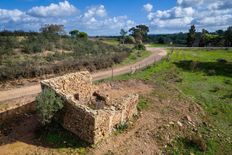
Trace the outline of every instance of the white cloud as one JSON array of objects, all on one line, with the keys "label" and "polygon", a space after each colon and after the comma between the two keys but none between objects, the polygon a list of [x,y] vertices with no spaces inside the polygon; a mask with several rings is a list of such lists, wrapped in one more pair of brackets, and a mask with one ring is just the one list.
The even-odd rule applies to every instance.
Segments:
[{"label": "white cloud", "polygon": [[105,8],[104,5],[98,5],[100,6],[96,6],[88,7],[87,9],[80,18],[80,22],[79,22],[82,28],[83,28],[87,31],[91,29],[94,35],[101,34],[106,35],[110,32],[115,35],[116,34],[118,34],[119,30],[122,28],[128,29],[136,24],[135,23],[135,22],[131,20],[126,16],[121,16],[109,17]]},{"label": "white cloud", "polygon": [[[203,1],[207,1],[205,0],[177,0],[177,5],[183,7],[189,7],[201,5],[205,2]],[[208,0],[210,1],[212,0]]]},{"label": "white cloud", "polygon": [[143,6],[143,7],[146,12],[151,12],[153,8],[153,5],[149,3],[148,3]]},{"label": "white cloud", "polygon": [[146,18],[150,21],[150,25],[154,27],[154,29],[159,29],[161,30],[170,32],[170,30],[174,32],[183,31],[187,31],[190,25],[194,24],[196,25],[198,29],[205,28],[206,28],[212,31],[216,30],[220,28],[225,28],[232,24],[232,1],[230,0],[225,0],[221,1],[217,0],[177,0],[177,4],[175,7],[165,10],[160,10],[153,12],[149,12]]},{"label": "white cloud", "polygon": [[175,27],[182,28],[186,26],[186,25],[190,25],[194,18],[193,18],[195,10],[194,9],[190,7],[184,8],[177,6],[179,7],[173,7],[172,9],[168,10],[163,10],[165,11],[157,10],[159,11],[149,13],[147,17],[150,21],[152,26],[155,26],[161,28],[170,28]]},{"label": "white cloud", "polygon": [[30,9],[27,13],[32,16],[39,17],[56,17],[69,16],[76,12],[77,12],[77,8],[69,3],[69,2],[65,0],[66,1],[60,2],[57,4],[52,3],[48,6],[37,6]]},{"label": "white cloud", "polygon": [[94,35],[101,34],[107,35],[107,32],[109,35],[109,32],[116,34],[118,34],[119,30],[122,28],[128,29],[136,24],[135,23],[135,22],[131,20],[126,16],[121,16],[109,17],[105,8],[104,5],[97,5],[99,6],[95,6],[87,7],[86,13],[85,11],[83,14],[84,15],[81,15],[79,20],[80,26],[86,30],[87,31],[91,29]]},{"label": "white cloud", "polygon": [[84,12],[83,18],[89,19],[93,17],[103,17],[107,16],[107,13],[105,9],[104,5],[98,5],[100,6],[95,6],[89,7],[85,13]]},{"label": "white cloud", "polygon": [[10,21],[19,21],[24,14],[25,13],[21,11],[16,9],[14,10],[12,10],[0,9],[0,21],[1,19],[0,23],[6,23]]},{"label": "white cloud", "polygon": [[121,28],[129,29],[131,27],[135,25],[135,22],[131,20],[126,16],[114,16],[112,17],[107,15],[107,11],[104,5],[102,5],[87,7],[85,12],[77,14],[78,9],[67,1],[64,1],[57,4],[51,4],[47,6],[39,6],[33,7],[27,11],[13,10],[0,9],[0,30],[4,28],[11,30],[27,30],[38,31],[41,25],[48,24],[63,24],[67,31],[73,29],[77,29],[87,32],[91,35],[113,35],[118,34]]}]

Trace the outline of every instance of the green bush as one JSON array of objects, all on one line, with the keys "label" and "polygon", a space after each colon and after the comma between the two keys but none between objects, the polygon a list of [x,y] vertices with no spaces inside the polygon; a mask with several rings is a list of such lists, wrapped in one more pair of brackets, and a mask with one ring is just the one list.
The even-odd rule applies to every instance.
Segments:
[{"label": "green bush", "polygon": [[42,41],[44,40],[41,37],[31,36],[29,37],[25,40],[22,42],[23,48],[22,52],[23,50],[23,52],[28,54],[33,53],[38,53],[42,52],[45,47],[44,46]]},{"label": "green bush", "polygon": [[61,98],[56,96],[55,92],[48,89],[44,89],[40,95],[36,97],[36,111],[38,115],[39,119],[40,122],[45,125],[46,124],[50,123],[52,120],[52,119],[56,113],[57,112],[61,109],[63,108],[63,102]]},{"label": "green bush", "polygon": [[142,44],[138,44],[136,45],[135,45],[134,49],[139,50],[146,50],[146,47]]}]

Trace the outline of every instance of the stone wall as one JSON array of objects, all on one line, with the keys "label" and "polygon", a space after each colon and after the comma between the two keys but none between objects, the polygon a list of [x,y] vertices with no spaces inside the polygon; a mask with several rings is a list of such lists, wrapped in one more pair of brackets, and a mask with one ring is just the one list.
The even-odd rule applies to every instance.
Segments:
[{"label": "stone wall", "polygon": [[89,72],[77,72],[79,73],[74,73],[41,82],[42,89],[48,88],[56,92],[57,95],[61,97],[64,101],[64,108],[60,111],[59,116],[59,121],[63,127],[77,135],[82,139],[88,142],[93,144],[98,142],[107,137],[111,134],[113,130],[116,125],[127,121],[132,118],[132,116],[137,114],[137,108],[138,98],[139,98],[137,94],[129,94],[125,96],[118,98],[110,98],[108,94],[103,93],[103,91],[95,85],[92,84],[92,78]]},{"label": "stone wall", "polygon": [[90,143],[94,143],[94,122],[95,120],[94,115],[93,115],[89,112],[85,110],[84,109],[74,105],[67,102],[66,103],[64,107],[61,112],[61,114],[59,120],[60,121],[62,126],[66,129],[77,135],[82,139]]},{"label": "stone wall", "polygon": [[11,119],[12,118],[16,117],[17,115],[24,114],[30,112],[34,112],[35,110],[35,103],[33,98],[31,101],[26,102],[19,104],[15,105],[11,105],[11,103],[8,104],[12,106],[10,106],[5,108],[0,109],[0,122],[3,122]]},{"label": "stone wall", "polygon": [[111,106],[111,108],[109,109],[98,110],[98,114],[95,117],[95,129],[94,133],[95,133],[94,141],[97,142],[107,137],[111,134],[113,130],[116,126],[117,125],[121,123],[125,123],[131,119],[134,115],[137,115],[137,105],[139,98],[140,97],[136,94],[132,94],[125,96],[117,100],[116,99],[114,104],[117,106]]},{"label": "stone wall", "polygon": [[65,76],[63,76],[47,80],[42,81],[42,86],[47,86],[50,88],[51,88],[57,92],[61,93],[65,95],[75,95],[76,99],[83,103],[85,103],[89,101],[91,97],[92,91],[92,78],[89,72],[80,72],[76,73],[72,73]]}]

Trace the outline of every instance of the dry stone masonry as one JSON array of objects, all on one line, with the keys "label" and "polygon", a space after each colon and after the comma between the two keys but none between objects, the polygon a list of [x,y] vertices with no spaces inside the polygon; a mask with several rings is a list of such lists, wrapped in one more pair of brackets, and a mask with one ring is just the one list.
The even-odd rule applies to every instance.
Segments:
[{"label": "dry stone masonry", "polygon": [[90,143],[94,144],[100,141],[110,135],[114,129],[115,126],[119,124],[127,121],[133,117],[133,115],[137,115],[138,94],[128,94],[124,96],[120,97],[115,97],[111,93],[107,94],[109,88],[100,87],[100,86],[92,84],[92,78],[89,72],[85,71],[84,72],[80,72],[68,74],[64,76],[42,81],[41,84],[42,89],[47,88],[54,91],[59,96],[64,100],[64,108],[61,110],[59,119],[62,126],[68,130],[79,136],[82,139]]}]

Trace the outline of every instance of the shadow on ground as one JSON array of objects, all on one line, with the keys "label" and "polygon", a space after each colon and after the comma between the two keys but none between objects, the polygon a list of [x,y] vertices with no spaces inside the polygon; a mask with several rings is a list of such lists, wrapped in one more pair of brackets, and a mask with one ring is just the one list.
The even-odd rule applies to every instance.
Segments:
[{"label": "shadow on ground", "polygon": [[71,133],[63,128],[57,123],[54,122],[46,126],[43,126],[37,121],[35,113],[27,113],[22,115],[18,115],[11,119],[3,123],[1,121],[0,126],[0,146],[16,142],[17,141],[23,142],[30,145],[39,146],[47,148],[75,148],[73,149],[84,148],[90,146],[88,143],[81,140],[75,135]]},{"label": "shadow on ground", "polygon": [[232,63],[228,62],[203,62],[193,61],[189,60],[191,61],[183,61],[175,62],[174,64],[178,67],[186,71],[200,72],[204,72],[205,74],[210,76],[213,75],[218,75],[223,76],[232,77]]}]

